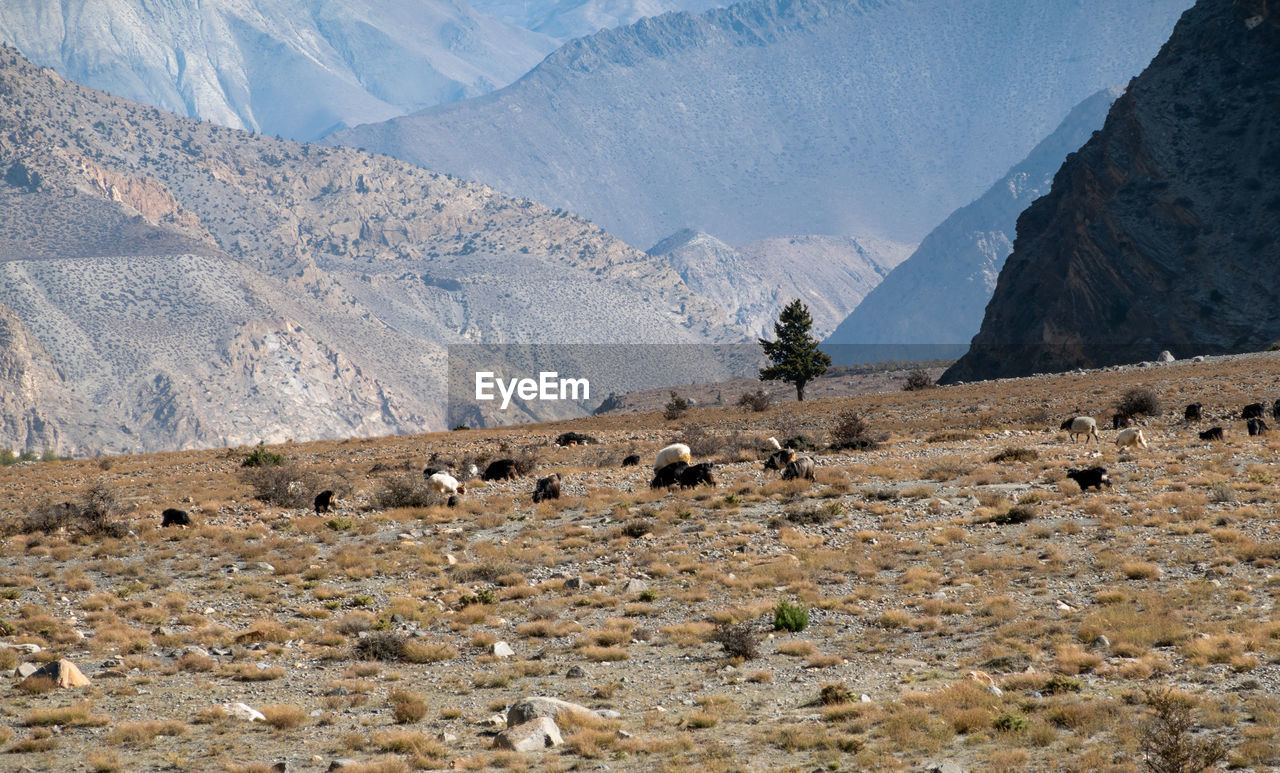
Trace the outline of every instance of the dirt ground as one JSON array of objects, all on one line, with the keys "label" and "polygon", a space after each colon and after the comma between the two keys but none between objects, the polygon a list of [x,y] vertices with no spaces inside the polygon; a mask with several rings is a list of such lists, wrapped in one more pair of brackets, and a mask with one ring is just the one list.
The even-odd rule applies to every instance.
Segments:
[{"label": "dirt ground", "polygon": [[[1,469],[0,668],[67,657],[93,684],[66,690],[13,678],[0,688],[0,770],[190,771],[326,771],[338,759],[357,772],[432,769],[597,770],[918,770],[942,762],[970,771],[1138,771],[1188,749],[1220,767],[1273,771],[1280,762],[1280,630],[1276,480],[1280,479],[1277,435],[1248,437],[1239,411],[1250,402],[1280,398],[1280,356],[1259,356],[780,404],[758,413],[735,407],[700,407],[673,421],[651,412],[514,428],[275,446],[283,465],[244,468],[252,448],[19,464]],[[527,754],[494,749],[495,715],[531,694],[618,712],[595,720],[561,715],[564,745]],[[716,464],[717,486],[668,491],[648,488],[654,451],[679,439]],[[447,508],[423,489],[426,465],[460,470],[504,457],[533,469],[515,481],[469,481],[459,507]],[[817,481],[783,481],[760,464],[768,436],[812,442]],[[1116,449],[1110,416],[1129,391],[1159,403],[1143,424],[1149,448]],[[1079,413],[1099,418],[1102,443],[1071,443],[1058,424]],[[1083,493],[1065,471],[1095,465],[1107,468],[1113,487]],[[565,480],[561,499],[533,505],[534,478],[554,471]],[[160,529],[160,511],[171,506],[191,512],[191,527]],[[325,487],[338,495],[334,512],[315,514],[308,503]],[[558,449],[552,439],[570,429],[602,442]],[[263,713],[263,722],[231,717],[222,706],[240,702]],[[868,439],[877,448],[830,450],[831,441]],[[1227,429],[1223,442],[1201,441],[1196,433],[1216,425]],[[1183,405],[1204,403],[1205,420],[1185,423]],[[619,464],[632,451],[644,459],[638,468]],[[514,656],[493,655],[497,642],[509,643]]]}]

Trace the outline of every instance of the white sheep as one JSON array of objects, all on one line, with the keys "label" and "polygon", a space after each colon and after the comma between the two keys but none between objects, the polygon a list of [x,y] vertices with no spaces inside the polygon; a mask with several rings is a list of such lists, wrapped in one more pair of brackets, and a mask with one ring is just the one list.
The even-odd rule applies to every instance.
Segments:
[{"label": "white sheep", "polygon": [[1086,444],[1090,436],[1097,442],[1100,443],[1100,439],[1097,431],[1097,423],[1094,418],[1087,416],[1078,416],[1063,422],[1060,428],[1063,430],[1068,430],[1072,441],[1075,442],[1077,435],[1084,435]]},{"label": "white sheep", "polygon": [[1122,430],[1118,433],[1115,443],[1118,448],[1123,447],[1127,447],[1140,446],[1145,449],[1149,447],[1141,427],[1130,427]]},{"label": "white sheep", "polygon": [[782,450],[782,447],[778,440],[774,437],[769,437],[766,442],[768,442],[773,450],[776,451]]},{"label": "white sheep", "polygon": [[452,476],[443,472],[436,472],[427,478],[427,485],[435,491],[442,494],[453,495],[461,494],[465,493],[465,486]]},{"label": "white sheep", "polygon": [[692,463],[691,449],[688,445],[677,443],[663,448],[657,454],[654,466],[655,471],[659,470],[673,463],[682,461],[688,464]]}]

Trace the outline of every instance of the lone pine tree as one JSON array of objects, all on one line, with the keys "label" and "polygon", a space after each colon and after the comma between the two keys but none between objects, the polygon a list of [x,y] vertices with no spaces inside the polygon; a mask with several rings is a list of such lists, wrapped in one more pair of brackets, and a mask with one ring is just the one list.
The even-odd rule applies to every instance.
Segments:
[{"label": "lone pine tree", "polygon": [[776,341],[758,339],[766,355],[772,364],[760,370],[759,377],[763,380],[781,380],[795,385],[798,401],[803,401],[805,387],[808,382],[824,373],[831,364],[830,356],[818,349],[819,341],[810,334],[812,319],[805,304],[797,298],[784,308],[774,326]]}]

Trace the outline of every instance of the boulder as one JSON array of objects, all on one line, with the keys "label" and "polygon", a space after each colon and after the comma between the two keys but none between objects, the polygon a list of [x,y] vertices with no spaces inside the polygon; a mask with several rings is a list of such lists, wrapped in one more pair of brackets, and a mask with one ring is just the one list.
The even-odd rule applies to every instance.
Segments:
[{"label": "boulder", "polygon": [[549,697],[527,697],[516,702],[509,708],[506,718],[507,728],[513,728],[519,725],[527,723],[539,718],[556,718],[561,711],[596,718],[598,714],[585,706]]},{"label": "boulder", "polygon": [[75,664],[68,660],[63,659],[45,664],[27,676],[27,680],[42,678],[50,679],[61,688],[67,688],[89,686],[90,681]]},{"label": "boulder", "polygon": [[496,736],[494,742],[495,748],[526,752],[555,747],[564,742],[554,720],[546,715],[533,720],[509,727]]},{"label": "boulder", "polygon": [[506,658],[514,656],[514,651],[510,645],[504,641],[497,641],[492,646],[492,651],[493,655],[499,658]]}]

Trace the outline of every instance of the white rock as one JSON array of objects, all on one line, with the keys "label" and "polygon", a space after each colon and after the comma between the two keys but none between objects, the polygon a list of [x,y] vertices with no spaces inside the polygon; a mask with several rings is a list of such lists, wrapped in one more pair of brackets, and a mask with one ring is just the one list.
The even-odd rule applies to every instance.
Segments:
[{"label": "white rock", "polygon": [[260,712],[244,703],[238,702],[233,703],[229,702],[222,705],[223,710],[227,712],[231,717],[243,719],[250,721],[265,721],[265,716]]},{"label": "white rock", "polygon": [[549,717],[545,716],[508,728],[495,737],[494,747],[521,752],[529,752],[561,745],[563,740],[555,721]]}]

